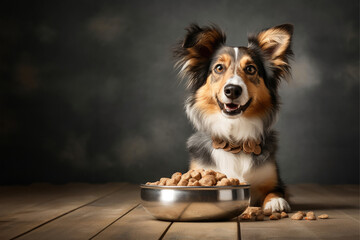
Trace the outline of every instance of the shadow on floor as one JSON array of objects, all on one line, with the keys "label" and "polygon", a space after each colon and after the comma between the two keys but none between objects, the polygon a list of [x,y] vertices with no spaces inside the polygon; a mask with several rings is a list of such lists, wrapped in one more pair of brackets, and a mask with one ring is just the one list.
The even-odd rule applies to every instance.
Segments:
[{"label": "shadow on floor", "polygon": [[292,211],[309,210],[309,209],[313,210],[317,210],[336,209],[352,209],[357,208],[359,207],[355,205],[333,204],[329,204],[323,203],[325,204],[317,203],[310,203],[306,204],[290,204],[291,206]]}]

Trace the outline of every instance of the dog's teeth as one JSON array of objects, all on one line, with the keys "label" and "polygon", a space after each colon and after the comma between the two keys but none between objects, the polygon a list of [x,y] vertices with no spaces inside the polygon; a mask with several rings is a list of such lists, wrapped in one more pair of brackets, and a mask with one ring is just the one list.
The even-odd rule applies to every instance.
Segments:
[{"label": "dog's teeth", "polygon": [[[229,111],[235,111],[240,108],[240,105],[235,104],[231,103],[229,104],[224,104],[224,108]],[[231,107],[227,106],[230,105],[231,105]]]}]

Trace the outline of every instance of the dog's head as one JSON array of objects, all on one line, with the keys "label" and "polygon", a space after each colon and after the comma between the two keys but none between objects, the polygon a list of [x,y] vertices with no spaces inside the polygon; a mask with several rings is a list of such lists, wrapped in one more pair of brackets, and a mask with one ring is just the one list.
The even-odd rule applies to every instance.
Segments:
[{"label": "dog's head", "polygon": [[225,45],[226,38],[224,33],[217,26],[201,27],[193,24],[188,28],[185,38],[175,50],[175,55],[178,61],[177,65],[180,69],[180,74],[188,79],[188,88],[192,91],[191,106],[204,117],[214,114],[221,113],[223,117],[232,119],[260,117],[264,119],[269,114],[277,110],[278,106],[277,88],[281,79],[286,77],[290,69],[289,58],[292,54],[291,43],[293,28],[290,24],[281,25],[263,31],[249,37],[248,47],[231,47]]}]

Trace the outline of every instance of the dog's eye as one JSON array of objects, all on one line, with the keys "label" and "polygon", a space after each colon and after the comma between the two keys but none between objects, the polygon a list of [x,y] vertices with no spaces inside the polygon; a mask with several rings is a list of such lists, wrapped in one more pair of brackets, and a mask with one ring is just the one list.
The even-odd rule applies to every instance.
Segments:
[{"label": "dog's eye", "polygon": [[219,74],[223,72],[224,70],[224,66],[221,64],[217,64],[214,69],[215,72]]},{"label": "dog's eye", "polygon": [[245,67],[245,72],[250,75],[254,75],[255,74],[257,70],[256,70],[255,66],[251,65],[249,65]]}]

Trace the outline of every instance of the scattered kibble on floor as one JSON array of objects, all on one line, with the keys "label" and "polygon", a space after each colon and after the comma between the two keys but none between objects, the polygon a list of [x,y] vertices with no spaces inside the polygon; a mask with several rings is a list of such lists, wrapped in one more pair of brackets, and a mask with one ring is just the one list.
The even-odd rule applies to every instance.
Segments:
[{"label": "scattered kibble on floor", "polygon": [[[279,220],[283,218],[289,218],[289,215],[285,212],[284,211],[280,213],[278,212],[272,212],[267,210],[263,210],[259,207],[248,207],[240,217],[241,220],[252,221],[264,221],[265,217],[269,217],[269,220]],[[292,220],[316,220],[317,218],[322,219],[326,219],[330,217],[326,214],[322,214],[317,217],[313,211],[310,211],[306,213],[301,211],[294,213],[291,217]]]},{"label": "scattered kibble on floor", "polygon": [[307,216],[303,219],[308,220],[316,220],[316,216],[314,212],[309,212],[305,215]]},{"label": "scattered kibble on floor", "polygon": [[298,212],[293,215],[292,215],[291,219],[294,220],[302,220],[303,218],[303,213],[300,211]]},{"label": "scattered kibble on floor", "polygon": [[322,214],[317,217],[320,219],[327,219],[330,217],[326,214]]},{"label": "scattered kibble on floor", "polygon": [[270,215],[269,219],[272,220],[279,220],[278,216],[274,214],[273,214],[271,215]]},{"label": "scattered kibble on floor", "polygon": [[288,214],[285,212],[281,212],[281,218],[288,218]]}]

